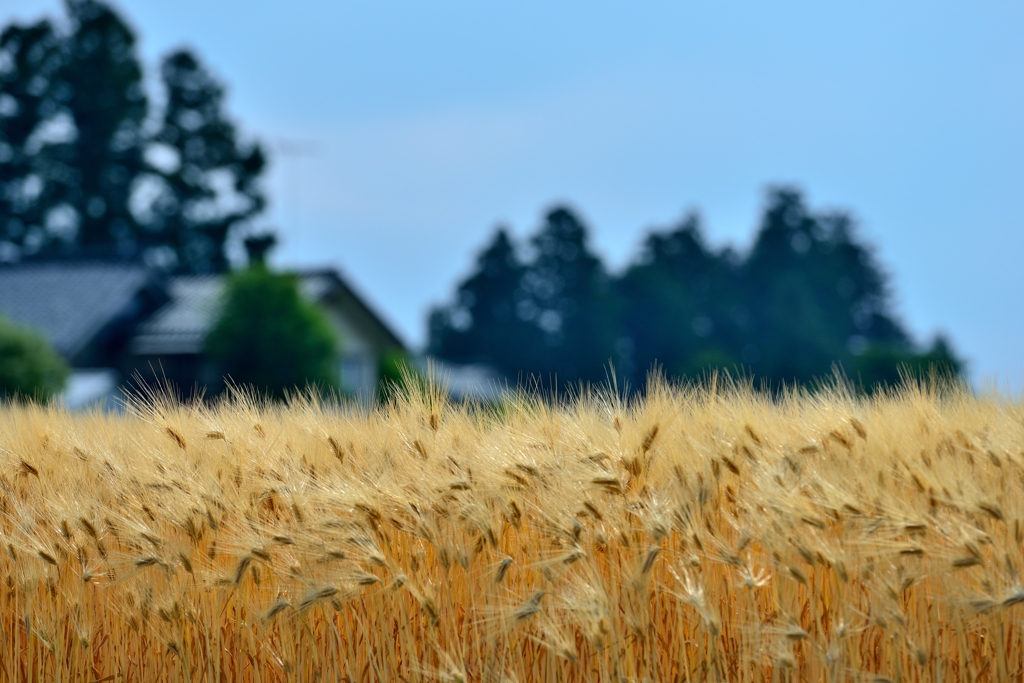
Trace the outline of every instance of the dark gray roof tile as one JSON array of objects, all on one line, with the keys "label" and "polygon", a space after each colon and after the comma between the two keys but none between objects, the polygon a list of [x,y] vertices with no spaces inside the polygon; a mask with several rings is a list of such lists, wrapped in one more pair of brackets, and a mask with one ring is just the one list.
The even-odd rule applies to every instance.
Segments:
[{"label": "dark gray roof tile", "polygon": [[[170,278],[167,285],[170,301],[139,325],[130,345],[131,352],[136,355],[195,354],[202,352],[206,336],[216,322],[225,280],[223,275],[205,275],[201,276],[178,276]],[[366,303],[335,270],[308,270],[296,273],[301,293],[310,301],[320,301],[336,292],[341,292],[356,305],[371,326],[391,345],[400,348],[405,347],[388,325]]]},{"label": "dark gray roof tile", "polygon": [[180,276],[170,279],[168,286],[170,301],[139,325],[130,345],[131,352],[137,355],[191,354],[202,352],[206,336],[215,323],[224,286],[224,277],[220,275],[202,275],[198,276]]},{"label": "dark gray roof tile", "polygon": [[119,317],[132,314],[137,295],[151,279],[150,273],[142,266],[122,264],[47,262],[19,264],[0,267],[0,314],[16,322],[32,327],[44,334],[62,355],[70,359],[81,351],[108,325]]}]

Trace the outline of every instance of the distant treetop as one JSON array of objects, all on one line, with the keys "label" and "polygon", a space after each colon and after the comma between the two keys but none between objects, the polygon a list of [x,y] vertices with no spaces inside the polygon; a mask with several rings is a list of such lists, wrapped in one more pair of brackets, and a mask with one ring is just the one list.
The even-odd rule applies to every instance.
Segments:
[{"label": "distant treetop", "polygon": [[[94,0],[66,0],[67,28],[58,28],[45,19],[30,25],[8,24],[0,38],[0,261],[59,255],[142,257],[154,265],[182,273],[219,272],[227,270],[225,247],[229,239],[265,208],[265,199],[257,182],[267,163],[260,145],[242,141],[224,110],[224,89],[191,51],[178,49],[165,56],[160,67],[162,97],[148,97],[133,30],[108,4]],[[149,106],[153,99],[164,103],[156,112]]]},{"label": "distant treetop", "polygon": [[678,226],[648,233],[637,257],[621,274],[610,275],[589,245],[587,228],[568,207],[551,209],[524,251],[501,228],[481,252],[473,272],[459,284],[453,302],[435,308],[430,315],[428,352],[444,360],[492,366],[511,380],[536,377],[546,384],[603,381],[612,365],[620,380],[639,388],[655,366],[670,376],[695,378],[714,370],[747,376],[776,388],[786,384],[813,382],[839,371],[864,388],[898,384],[903,376],[931,372],[960,375],[964,366],[943,337],[926,349],[915,344],[895,312],[888,277],[871,247],[860,238],[853,218],[845,212],[811,212],[798,189],[781,187],[770,190],[752,249],[742,256],[729,247],[715,250],[705,241],[699,216],[690,213]]}]

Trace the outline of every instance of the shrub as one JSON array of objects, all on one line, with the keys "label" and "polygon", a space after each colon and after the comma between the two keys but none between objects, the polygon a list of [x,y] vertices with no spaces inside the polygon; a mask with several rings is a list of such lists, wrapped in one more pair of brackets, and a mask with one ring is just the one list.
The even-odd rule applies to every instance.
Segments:
[{"label": "shrub", "polygon": [[229,277],[224,297],[222,314],[207,338],[207,354],[219,363],[221,372],[233,381],[243,385],[249,385],[273,398],[284,398],[288,391],[313,386],[321,390],[336,391],[339,385],[337,362],[338,341],[328,321],[313,304],[304,300],[299,292],[297,279],[291,275],[272,273],[264,265],[257,265]]},{"label": "shrub", "polygon": [[0,397],[27,397],[42,401],[61,391],[69,372],[67,364],[42,335],[28,328],[0,318]]},{"label": "shrub", "polygon": [[423,383],[423,378],[421,374],[416,368],[409,354],[399,349],[388,350],[380,356],[378,367],[378,397],[385,402],[392,400],[407,393]]},{"label": "shrub", "polygon": [[958,360],[946,339],[940,335],[935,339],[930,347],[922,352],[909,351],[903,348],[881,345],[870,347],[854,360],[853,367],[856,380],[865,388],[898,386],[905,380],[913,380],[920,381],[935,378],[944,380],[963,381],[966,376],[962,361]]}]

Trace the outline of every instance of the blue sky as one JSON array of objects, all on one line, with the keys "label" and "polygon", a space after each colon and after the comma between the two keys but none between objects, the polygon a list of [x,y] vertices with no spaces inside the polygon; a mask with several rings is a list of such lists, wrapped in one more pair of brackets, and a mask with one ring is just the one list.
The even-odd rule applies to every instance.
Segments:
[{"label": "blue sky", "polygon": [[[521,237],[535,229],[546,206],[566,200],[579,209],[592,228],[595,245],[614,269],[628,262],[646,228],[672,225],[689,207],[701,210],[711,242],[746,245],[754,231],[767,184],[790,183],[803,187],[812,207],[851,209],[891,274],[900,314],[920,340],[944,329],[969,361],[976,381],[996,378],[1019,392],[1024,386],[1024,44],[1024,4],[1017,2],[756,2],[752,1],[607,3],[559,2],[273,2],[269,0],[122,0],[116,3],[140,33],[142,54],[151,66],[171,47],[190,44],[230,87],[230,110],[244,128],[277,150],[308,150],[304,155],[278,154],[267,182],[273,201],[264,223],[278,227],[284,240],[275,258],[280,265],[339,265],[413,346],[423,343],[427,306],[445,299],[495,225],[502,222]],[[58,0],[1,0],[0,22],[61,13]]]}]

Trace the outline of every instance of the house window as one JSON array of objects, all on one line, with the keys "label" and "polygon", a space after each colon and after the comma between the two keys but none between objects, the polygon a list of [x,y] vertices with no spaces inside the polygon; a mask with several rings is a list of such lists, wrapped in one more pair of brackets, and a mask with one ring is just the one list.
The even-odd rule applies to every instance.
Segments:
[{"label": "house window", "polygon": [[360,355],[347,355],[342,358],[341,365],[341,386],[347,392],[355,394],[359,393],[366,388],[369,378],[367,359]]}]

